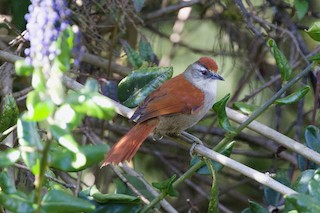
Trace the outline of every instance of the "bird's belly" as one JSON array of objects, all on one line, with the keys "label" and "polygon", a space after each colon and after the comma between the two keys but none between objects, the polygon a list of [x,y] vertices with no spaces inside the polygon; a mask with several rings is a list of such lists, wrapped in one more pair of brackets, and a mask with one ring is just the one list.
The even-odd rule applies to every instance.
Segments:
[{"label": "bird's belly", "polygon": [[188,114],[183,114],[167,116],[161,116],[160,118],[160,122],[155,131],[156,134],[164,135],[166,134],[170,135],[171,134],[180,134],[180,132],[194,125],[203,117],[205,113],[198,113],[200,114],[192,115]]}]

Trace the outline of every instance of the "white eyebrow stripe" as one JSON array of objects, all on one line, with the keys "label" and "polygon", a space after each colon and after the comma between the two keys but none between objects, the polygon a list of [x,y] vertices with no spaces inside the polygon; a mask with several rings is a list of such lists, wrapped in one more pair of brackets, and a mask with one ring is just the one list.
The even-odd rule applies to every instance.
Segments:
[{"label": "white eyebrow stripe", "polygon": [[196,64],[196,67],[195,68],[201,71],[204,71],[209,70],[207,68],[200,64]]}]

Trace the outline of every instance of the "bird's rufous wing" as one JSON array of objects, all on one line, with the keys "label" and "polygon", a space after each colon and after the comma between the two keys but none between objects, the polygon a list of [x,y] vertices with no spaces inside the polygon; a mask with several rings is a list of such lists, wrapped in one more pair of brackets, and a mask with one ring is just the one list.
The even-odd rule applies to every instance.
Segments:
[{"label": "bird's rufous wing", "polygon": [[192,84],[181,74],[180,74],[161,85],[158,89],[151,93],[138,107],[131,119],[131,120],[135,120],[139,123],[159,116],[171,115],[180,113],[185,114],[191,114],[196,112],[201,109],[203,105],[204,97],[204,93]]}]

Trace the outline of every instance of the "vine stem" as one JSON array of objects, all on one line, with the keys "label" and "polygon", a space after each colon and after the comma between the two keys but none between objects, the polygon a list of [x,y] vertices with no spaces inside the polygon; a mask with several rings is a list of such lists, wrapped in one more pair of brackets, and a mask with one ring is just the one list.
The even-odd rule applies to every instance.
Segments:
[{"label": "vine stem", "polygon": [[[46,169],[48,165],[48,155],[51,144],[52,139],[48,139],[45,144],[45,146],[43,150],[42,151],[42,158],[40,164],[40,170],[39,175],[36,176],[37,180],[35,186],[36,186],[35,193],[35,200],[34,200],[37,205],[36,213],[40,213],[41,211],[41,197],[42,187],[44,182],[45,174]],[[49,138],[51,138],[50,136]]]}]

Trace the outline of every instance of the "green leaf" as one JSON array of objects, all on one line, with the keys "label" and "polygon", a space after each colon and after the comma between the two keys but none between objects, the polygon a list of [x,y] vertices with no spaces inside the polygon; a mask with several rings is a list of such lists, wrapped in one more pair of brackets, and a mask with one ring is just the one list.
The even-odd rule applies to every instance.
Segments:
[{"label": "green leaf", "polygon": [[20,151],[16,149],[12,148],[11,148],[4,151],[0,151],[0,167],[6,167],[12,165],[19,159],[20,155]]},{"label": "green leaf", "polygon": [[50,190],[43,198],[41,205],[42,205],[42,209],[47,213],[64,212],[72,213],[85,212],[91,212],[95,210],[95,209],[94,205],[82,199],[72,196],[72,195],[60,190]]},{"label": "green leaf", "polygon": [[152,183],[152,187],[153,186],[158,189],[162,192],[164,192],[169,195],[171,196],[175,196],[175,197],[179,196],[179,192],[174,189],[172,184],[173,184],[176,179],[176,175],[174,175],[170,178],[160,182],[156,182]]},{"label": "green leaf", "polygon": [[125,105],[132,108],[138,105],[151,93],[156,89],[164,82],[172,77],[173,71],[172,67],[153,67],[151,68],[144,68],[134,71],[128,76],[121,81],[118,86],[118,96],[120,101]]},{"label": "green leaf", "polygon": [[[312,196],[315,201],[315,202],[319,204],[320,202],[320,183],[319,179],[318,181],[314,179],[313,179],[311,180],[310,180],[308,185],[309,187],[309,192],[311,196]],[[319,174],[316,175],[319,176]]]},{"label": "green leaf", "polygon": [[28,0],[24,1],[16,0],[11,0],[11,14],[13,26],[14,26],[21,32],[25,30],[26,29],[26,25],[25,14],[28,13],[28,7],[30,3],[30,1]]},{"label": "green leaf", "polygon": [[85,166],[87,162],[86,156],[80,151],[78,144],[75,140],[71,133],[68,131],[63,129],[56,125],[51,125],[50,128],[50,130],[53,136],[59,143],[59,144],[75,154],[74,159],[71,163],[72,167],[74,167],[76,170]]},{"label": "green leaf", "polygon": [[248,104],[244,102],[234,102],[233,104],[233,108],[237,110],[239,110],[243,113],[249,115],[253,113],[258,107],[258,106],[250,104]]},{"label": "green leaf", "polygon": [[295,103],[301,99],[309,92],[310,88],[310,86],[306,86],[308,85],[305,86],[299,90],[283,98],[277,99],[275,102],[275,104],[282,105],[292,104]]},{"label": "green leaf", "polygon": [[113,103],[107,98],[97,93],[91,94],[87,94],[69,93],[67,100],[67,101],[76,112],[84,114],[101,119],[105,119],[109,120],[112,119],[115,113]]},{"label": "green leaf", "polygon": [[305,138],[307,146],[313,150],[319,153],[320,153],[320,129],[315,126],[311,125],[307,127],[305,131]]},{"label": "green leaf", "polygon": [[0,203],[5,209],[10,211],[13,212],[14,212],[33,213],[35,209],[34,210],[33,205],[31,201],[27,200],[16,193],[11,194],[7,194],[2,192],[0,192]]},{"label": "green leaf", "polygon": [[120,41],[125,52],[127,56],[128,60],[135,70],[136,69],[141,67],[143,63],[142,59],[139,55],[130,45],[127,41],[121,39]]},{"label": "green leaf", "polygon": [[46,79],[43,72],[41,72],[43,71],[39,69],[35,69],[33,70],[32,79],[32,85],[35,90],[39,92],[43,92],[46,91]]},{"label": "green leaf", "polygon": [[28,94],[26,103],[28,111],[24,115],[24,119],[30,121],[40,121],[44,120],[50,116],[54,111],[55,110],[55,106],[53,102],[49,99],[43,100],[42,98],[41,100],[40,93],[37,91],[32,91]]},{"label": "green leaf", "polygon": [[309,6],[309,4],[307,0],[294,0],[294,6],[297,12],[298,19],[300,19],[300,20],[304,17],[308,10]]},{"label": "green leaf", "polygon": [[95,79],[89,78],[88,78],[85,84],[83,89],[81,89],[81,93],[83,94],[87,94],[96,93],[99,91],[99,87],[98,83]]},{"label": "green leaf", "polygon": [[291,77],[292,73],[292,69],[286,57],[282,52],[280,49],[279,50],[276,43],[273,39],[269,39],[268,41],[268,45],[269,45],[276,61],[276,63],[278,67],[283,81],[288,81]]},{"label": "green leaf", "polygon": [[101,119],[108,119],[108,120],[112,119],[115,113],[114,106],[112,102],[109,98],[105,97],[97,92],[98,86],[97,87],[97,82],[95,80],[89,79],[86,84],[84,88],[79,92],[69,92],[67,97],[66,99],[66,103],[70,104],[71,107],[78,113],[84,114]]},{"label": "green leaf", "polygon": [[34,175],[38,175],[40,171],[40,155],[39,151],[41,151],[43,147],[40,141],[40,138],[36,127],[36,123],[34,122],[30,122],[23,120],[25,119],[19,118],[17,124],[17,132],[19,140],[18,141],[20,145],[20,149],[22,158],[26,165],[32,172]]},{"label": "green leaf", "polygon": [[274,206],[278,206],[280,201],[281,195],[280,193],[268,187],[264,187],[264,199],[266,202],[266,204]]},{"label": "green leaf", "polygon": [[228,132],[229,132],[233,133],[235,129],[234,128],[230,123],[225,110],[228,99],[229,101],[230,95],[231,94],[227,94],[226,96],[219,101],[214,104],[212,108],[217,114],[218,118],[218,122],[219,126]]},{"label": "green leaf", "polygon": [[314,201],[312,196],[304,194],[299,193],[295,194],[285,195],[285,205],[292,205],[296,211],[297,210],[299,212],[320,212],[320,208],[319,203],[318,203]]},{"label": "green leaf", "polygon": [[95,205],[97,209],[93,212],[96,213],[111,213],[115,212],[124,213],[136,213],[141,206],[141,204],[140,199],[135,196],[130,196],[123,194],[104,194],[100,193],[94,184],[93,186],[88,188],[84,190],[79,193],[79,197],[80,197],[89,201]]},{"label": "green leaf", "polygon": [[[11,94],[9,94],[4,97],[1,104],[0,113],[0,133],[4,132],[4,131],[13,126],[17,123],[17,120],[19,116],[19,111],[17,106],[15,100]],[[1,142],[1,137],[0,140]]]},{"label": "green leaf", "polygon": [[157,60],[156,55],[154,53],[150,43],[148,41],[144,35],[141,35],[141,37],[139,43],[139,53],[142,59],[143,60],[148,62],[155,63]]},{"label": "green leaf", "polygon": [[91,190],[91,194],[95,201],[99,202],[100,203],[116,202],[125,203],[140,203],[140,199],[138,197],[134,196],[132,196],[124,194],[104,194],[100,192],[96,189],[96,192],[95,190]]},{"label": "green leaf", "polygon": [[144,4],[144,0],[132,0],[133,2],[134,7],[136,11],[136,12],[140,12]]},{"label": "green leaf", "polygon": [[27,64],[24,60],[19,60],[15,62],[15,68],[17,75],[22,76],[28,76],[32,74],[33,73],[33,69],[34,69],[32,65]]},{"label": "green leaf", "polygon": [[297,192],[302,193],[307,193],[308,191],[308,185],[309,181],[313,178],[315,171],[316,170],[304,170],[300,175],[295,184],[295,188]]},{"label": "green leaf", "polygon": [[10,178],[7,171],[8,170],[3,170],[0,174],[0,183],[1,191],[7,194],[11,194],[16,192],[17,191],[15,186],[14,181],[11,176]]},{"label": "green leaf", "polygon": [[252,213],[268,213],[269,211],[265,208],[259,204],[253,201],[249,201],[249,209],[250,209]]},{"label": "green leaf", "polygon": [[78,167],[74,167],[74,163],[76,160],[76,154],[66,149],[56,148],[51,150],[50,155],[50,165],[51,167],[62,171],[71,172],[76,172],[81,171],[92,166],[92,165],[100,163],[102,161],[107,150],[107,145],[105,144],[100,144],[96,145],[92,145],[80,146],[78,151],[84,155],[86,159],[85,164],[82,164],[84,165]]},{"label": "green leaf", "polygon": [[307,30],[306,31],[310,37],[316,41],[320,41],[320,21],[313,23],[313,25]]},{"label": "green leaf", "polygon": [[308,57],[308,60],[311,61],[315,61],[319,62],[320,60],[320,54],[319,53],[312,56]]},{"label": "green leaf", "polygon": [[58,108],[55,112],[54,116],[55,124],[56,124],[64,129],[72,130],[81,124],[82,120],[84,116],[83,114],[78,113],[72,108],[70,104],[64,104]]},{"label": "green leaf", "polygon": [[56,72],[65,72],[69,70],[70,68],[70,64],[72,51],[74,39],[74,34],[71,26],[68,26],[67,29],[66,29],[61,33],[56,42],[57,49],[61,50],[60,51],[59,55],[56,57],[53,63],[53,71]]}]

